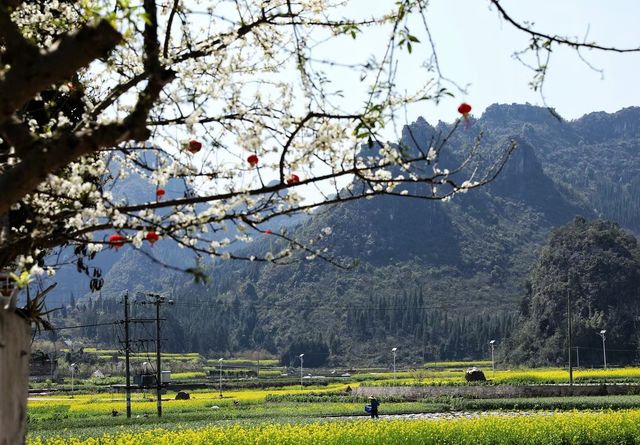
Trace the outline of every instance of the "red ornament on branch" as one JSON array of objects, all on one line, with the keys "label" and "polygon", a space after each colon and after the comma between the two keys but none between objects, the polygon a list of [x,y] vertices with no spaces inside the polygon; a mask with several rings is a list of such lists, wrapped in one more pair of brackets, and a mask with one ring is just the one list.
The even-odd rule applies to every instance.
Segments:
[{"label": "red ornament on branch", "polygon": [[263,232],[268,235],[272,234],[272,230],[271,229],[267,229]]},{"label": "red ornament on branch", "polygon": [[185,149],[191,153],[194,154],[198,153],[201,149],[202,147],[202,143],[196,140],[191,140],[186,144]]},{"label": "red ornament on branch", "polygon": [[458,107],[458,111],[462,116],[465,122],[465,127],[468,129],[470,125],[469,114],[471,112],[472,108],[468,103],[463,103]]},{"label": "red ornament on branch", "polygon": [[472,107],[467,103],[462,103],[458,108],[458,112],[461,114],[466,118],[472,109]]},{"label": "red ornament on branch", "polygon": [[149,231],[145,237],[146,239],[153,248],[154,243],[159,240],[159,235],[154,231]]},{"label": "red ornament on branch", "polygon": [[247,158],[247,161],[252,168],[258,165],[259,159],[257,155],[253,154]]},{"label": "red ornament on branch", "polygon": [[165,194],[166,193],[164,189],[162,188],[157,188],[156,191],[156,200],[160,201]]},{"label": "red ornament on branch", "polygon": [[290,174],[287,178],[286,180],[286,184],[288,185],[292,185],[296,184],[300,182],[300,179],[298,175],[294,174]]},{"label": "red ornament on branch", "polygon": [[108,242],[111,248],[115,248],[117,250],[122,247],[125,243],[126,240],[125,237],[119,234],[114,234],[109,237]]}]

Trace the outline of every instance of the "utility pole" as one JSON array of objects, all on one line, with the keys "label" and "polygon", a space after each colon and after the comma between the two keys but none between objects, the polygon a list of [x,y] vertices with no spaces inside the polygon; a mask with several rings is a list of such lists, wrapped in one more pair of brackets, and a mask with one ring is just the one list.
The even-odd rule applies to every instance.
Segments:
[{"label": "utility pole", "polygon": [[579,353],[579,347],[576,346],[575,348],[576,350],[576,367],[579,368],[580,368]]},{"label": "utility pole", "polygon": [[160,306],[165,303],[173,304],[173,300],[170,300],[158,294],[150,293],[145,295],[152,300],[140,303],[142,304],[153,304],[156,308],[156,380],[157,402],[157,409],[158,417],[162,417],[162,405],[161,396],[162,386],[161,377],[162,373],[161,366],[161,340],[160,317]]},{"label": "utility pole", "polygon": [[129,330],[129,308],[128,291],[125,291],[124,298],[124,317],[125,345],[125,361],[126,383],[125,389],[126,395],[126,414],[127,418],[131,418],[131,397],[130,374],[130,353]]},{"label": "utility pole", "polygon": [[572,333],[571,310],[571,299],[569,285],[568,283],[567,292],[567,307],[568,341],[568,352],[569,358],[568,356],[569,364],[569,384],[573,386],[573,370],[571,353],[572,345]]},{"label": "utility pole", "polygon": [[157,409],[158,417],[162,416],[161,388],[161,348],[160,325],[160,300],[159,295],[156,299],[156,364],[157,369],[156,370],[157,376],[156,374],[157,383],[156,381],[157,397]]}]

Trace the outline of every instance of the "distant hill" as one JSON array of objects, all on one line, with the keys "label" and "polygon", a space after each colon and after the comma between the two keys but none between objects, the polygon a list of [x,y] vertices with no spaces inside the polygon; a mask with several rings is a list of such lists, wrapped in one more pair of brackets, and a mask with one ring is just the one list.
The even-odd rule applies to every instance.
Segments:
[{"label": "distant hill", "polygon": [[636,238],[613,223],[600,220],[588,222],[580,217],[556,230],[545,245],[529,276],[530,283],[521,306],[519,321],[511,339],[502,351],[506,359],[514,363],[524,363],[535,366],[564,364],[567,360],[568,342],[567,325],[567,305],[570,301],[572,324],[572,352],[574,363],[580,358],[583,366],[602,366],[603,354],[600,331],[605,329],[609,362],[618,365],[635,362],[638,354],[638,342],[637,327],[640,304],[638,297],[640,285],[640,249]]},{"label": "distant hill", "polygon": [[[185,274],[162,266],[166,264],[173,267],[185,269],[197,265],[195,252],[179,247],[174,241],[161,239],[151,246],[146,243],[139,249],[127,245],[117,250],[105,248],[92,260],[84,260],[91,269],[99,269],[104,279],[104,284],[99,295],[109,298],[119,298],[126,289],[131,293],[140,291],[161,292],[175,289],[177,284],[189,279]],[[89,278],[84,274],[79,273],[72,263],[71,265],[60,268],[53,279],[57,284],[56,289],[47,296],[48,307],[55,307],[92,296],[89,287]],[[111,170],[114,180],[109,185],[116,201],[132,203],[143,203],[155,199],[156,185],[137,175],[119,175],[120,163],[112,162]],[[165,186],[165,200],[174,199],[192,193],[184,181],[172,178]],[[49,263],[63,263],[77,261],[72,248],[63,247],[52,254]],[[297,215],[293,217],[276,218],[272,224],[288,226],[302,221],[305,216]],[[212,239],[234,238],[237,233],[233,225],[227,225],[225,230],[211,235]],[[142,160],[152,166],[155,162],[155,157],[152,151],[141,153]],[[95,240],[105,241],[114,231],[96,233]],[[209,264],[208,258],[197,260],[204,265]],[[236,249],[236,245],[231,245],[227,250],[232,251]],[[159,213],[166,213],[171,210],[160,210]],[[268,223],[263,227],[271,227]]]},{"label": "distant hill", "polygon": [[[117,250],[106,248],[91,261],[85,260],[87,265],[100,270],[106,282],[101,292],[106,296],[120,295],[124,289],[134,289],[142,287],[151,291],[158,291],[167,287],[175,273],[159,266],[148,257],[156,257],[169,264],[194,264],[193,254],[168,241],[159,240],[152,249],[146,245],[142,247],[142,252],[127,246]],[[55,307],[85,297],[90,293],[87,276],[78,272],[74,265],[59,268],[53,280],[57,283],[57,287],[47,298],[48,307]],[[108,184],[115,199],[127,202],[147,202],[155,199],[155,185],[136,175],[119,176],[120,166],[117,162],[113,162],[111,168],[113,180]],[[171,180],[165,187],[166,192],[165,199],[171,199],[184,195],[187,189],[183,181]],[[77,261],[72,249],[64,247],[52,254],[51,263]],[[105,241],[113,231],[97,233],[95,239]],[[154,163],[152,152],[147,152],[142,154],[147,162]]]},{"label": "distant hill", "polygon": [[[185,279],[170,284],[176,303],[168,329],[181,333],[167,343],[170,348],[214,353],[262,348],[281,353],[298,340],[328,345],[327,362],[345,364],[390,361],[390,348],[397,345],[401,362],[486,357],[489,339],[503,340],[515,325],[520,301],[525,296],[525,281],[550,231],[579,217],[611,219],[636,234],[640,232],[640,108],[628,108],[613,114],[593,113],[574,121],[563,121],[544,108],[515,104],[490,106],[469,130],[456,132],[449,145],[451,157],[483,131],[482,150],[488,150],[505,140],[516,139],[519,147],[498,179],[487,187],[457,196],[449,203],[382,197],[323,209],[294,231],[297,239],[313,239],[324,227],[331,227],[333,233],[319,242],[337,262],[358,265],[345,271],[320,260],[303,260],[287,266],[229,262],[212,265],[210,284],[197,286]],[[432,126],[421,118],[409,127],[418,144],[427,143],[433,133],[446,131],[451,127],[443,122]],[[275,248],[274,241],[262,238],[251,249]],[[132,261],[126,268],[132,277],[145,277]],[[403,142],[411,145],[406,128]]]}]

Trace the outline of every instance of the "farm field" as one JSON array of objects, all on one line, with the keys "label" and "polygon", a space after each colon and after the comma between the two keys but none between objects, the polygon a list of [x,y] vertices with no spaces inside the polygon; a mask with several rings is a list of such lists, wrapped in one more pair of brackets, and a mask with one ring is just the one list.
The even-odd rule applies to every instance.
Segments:
[{"label": "farm field", "polygon": [[[354,377],[367,386],[391,386],[406,385],[410,386],[423,385],[468,385],[464,378],[464,370],[444,367],[437,369],[423,369],[396,373],[396,378],[389,374],[377,375],[363,375]],[[537,384],[557,384],[568,383],[569,374],[566,369],[553,368],[543,369],[529,369],[497,370],[494,375],[490,367],[481,366],[488,382],[494,384],[520,385]],[[586,369],[574,370],[573,376],[575,384],[620,383],[640,383],[640,368],[635,368],[604,369]]]},{"label": "farm field", "polygon": [[[205,443],[382,443],[368,441],[367,433],[386,438],[383,443],[412,443],[419,436],[423,443],[434,443],[435,437],[447,437],[447,443],[461,443],[478,434],[481,439],[473,443],[515,443],[512,438],[522,433],[531,439],[530,443],[538,443],[535,438],[554,437],[558,443],[611,443],[604,440],[608,424],[618,424],[625,443],[637,443],[640,429],[631,426],[640,416],[640,395],[593,397],[560,397],[481,399],[467,399],[460,397],[440,397],[406,400],[396,397],[381,397],[380,422],[373,422],[364,415],[363,407],[367,397],[356,395],[358,387],[441,385],[469,385],[461,375],[468,362],[435,368],[396,372],[378,372],[356,374],[339,382],[327,378],[318,387],[311,378],[302,390],[299,385],[250,389],[231,389],[232,381],[223,380],[223,398],[219,394],[218,381],[209,382],[210,388],[190,391],[190,400],[174,400],[176,392],[168,391],[163,397],[163,418],[156,417],[156,404],[153,390],[147,394],[133,393],[132,419],[125,418],[124,394],[120,393],[70,393],[62,391],[51,395],[29,398],[29,444],[98,444],[91,439],[100,436],[100,444]],[[490,368],[484,368],[490,385],[509,384],[517,385],[567,383],[568,373],[561,369],[499,370],[494,379]],[[577,383],[640,383],[640,367],[608,370],[579,370],[573,375]],[[418,420],[383,420],[386,415],[425,413],[456,413],[471,416],[477,412],[509,413],[508,420],[499,415],[470,419]],[[193,371],[176,376],[177,383],[202,378],[202,372]],[[529,436],[532,429],[550,430],[547,435]],[[496,441],[495,431],[502,431],[501,441]],[[348,385],[354,393],[345,392]],[[274,438],[278,431],[282,437]]]},{"label": "farm field", "polygon": [[614,412],[584,412],[558,413],[508,417],[502,416],[447,420],[387,420],[370,421],[364,420],[333,422],[317,422],[306,424],[263,424],[248,426],[233,425],[178,428],[174,429],[157,428],[140,431],[122,431],[104,434],[98,438],[76,438],[70,441],[63,437],[55,437],[48,439],[36,438],[29,441],[29,445],[61,445],[67,443],[78,445],[94,445],[98,444],[123,445],[188,444],[192,445],[229,444],[384,444],[482,444],[585,444],[638,443],[640,439],[640,410]]},{"label": "farm field", "polygon": [[29,445],[61,445],[67,443],[78,445],[104,445],[199,444],[361,444],[374,443],[397,444],[502,444],[512,443],[525,444],[585,444],[636,443],[640,440],[640,411],[636,410],[621,411],[585,412],[560,412],[529,415],[489,416],[469,418],[426,420],[376,420],[362,419],[334,422],[329,421],[308,423],[300,422],[263,422],[258,424],[196,425],[173,424],[169,427],[143,429],[134,427],[83,438],[83,434],[72,436],[58,435],[47,438],[37,437],[29,441]]}]

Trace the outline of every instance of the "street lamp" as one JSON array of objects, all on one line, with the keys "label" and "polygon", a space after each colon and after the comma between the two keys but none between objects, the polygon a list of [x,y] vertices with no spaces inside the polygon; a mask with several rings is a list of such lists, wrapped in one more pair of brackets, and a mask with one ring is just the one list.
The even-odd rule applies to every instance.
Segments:
[{"label": "street lamp", "polygon": [[493,377],[495,377],[495,367],[494,352],[495,340],[491,340],[489,343],[491,348],[491,355],[492,365]]},{"label": "street lamp", "polygon": [[149,387],[149,384],[150,380],[147,380],[150,373],[149,368],[150,370],[151,366],[150,363],[146,361],[142,363],[142,368],[143,376],[141,376],[141,380],[140,382],[142,386],[143,392],[143,399],[146,400],[146,391]]},{"label": "street lamp", "polygon": [[300,361],[300,377],[301,389],[303,389],[303,361],[304,353],[303,353],[299,355]]},{"label": "street lamp", "polygon": [[223,397],[222,388],[222,368],[223,358],[220,358],[219,361],[219,397],[221,398]]},{"label": "street lamp", "polygon": [[606,329],[605,331],[604,329],[600,331],[599,334],[602,338],[603,355],[604,363],[604,368],[605,370],[607,369],[606,350],[605,343],[605,339]]},{"label": "street lamp", "polygon": [[74,396],[73,394],[74,392],[74,373],[77,368],[77,363],[73,363],[69,366],[71,366],[71,381],[72,385],[71,392],[71,398],[75,397]]},{"label": "street lamp", "polygon": [[391,350],[393,354],[393,364],[394,382],[396,378],[396,357],[397,347],[395,347]]}]

